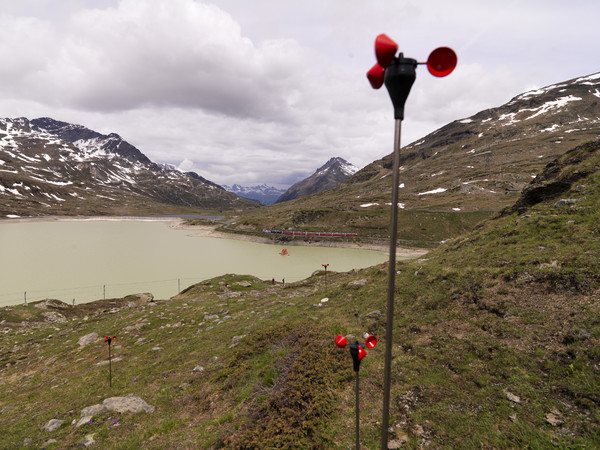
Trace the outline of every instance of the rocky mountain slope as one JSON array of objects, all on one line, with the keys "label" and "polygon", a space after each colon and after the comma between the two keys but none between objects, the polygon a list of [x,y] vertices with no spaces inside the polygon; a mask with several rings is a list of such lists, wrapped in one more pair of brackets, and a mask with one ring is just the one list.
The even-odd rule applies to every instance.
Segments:
[{"label": "rocky mountain slope", "polygon": [[[482,111],[468,118],[457,120],[402,148],[399,199],[401,225],[399,227],[401,238],[418,245],[432,245],[470,229],[481,219],[514,203],[522,190],[545,165],[574,146],[597,138],[600,134],[600,73],[563,82],[517,96],[502,106]],[[391,194],[392,154],[368,165],[336,187],[318,194],[271,206],[261,212],[261,216],[250,214],[243,216],[232,228],[257,232],[264,228],[287,228],[313,230],[332,229],[359,232],[362,236],[387,237]]]},{"label": "rocky mountain slope", "polygon": [[275,203],[277,200],[285,191],[284,189],[279,189],[265,184],[253,186],[242,186],[238,184],[234,184],[233,186],[223,185],[222,187],[228,191],[233,193],[241,197],[257,201],[265,205],[269,205]]},{"label": "rocky mountain slope", "polygon": [[252,208],[258,206],[254,202],[240,198],[192,172],[183,173],[171,167],[155,164],[136,148],[116,134],[104,135],[81,126],[44,118],[31,120],[20,118],[16,119],[0,119],[0,217],[16,216],[72,215],[133,214],[166,214],[176,212],[196,212],[200,209],[225,210]]},{"label": "rocky mountain slope", "polygon": [[[388,272],[386,264],[346,273],[320,272],[298,283],[275,284],[244,275],[225,275],[194,285],[167,301],[155,300],[148,294],[78,305],[49,301],[0,309],[0,383],[0,423],[3,447],[70,448],[94,441],[97,448],[352,448],[355,441],[354,374],[349,351],[335,347],[334,336],[341,333],[351,342],[369,332],[380,340],[360,363],[360,444],[365,448],[380,448],[385,346],[385,303]],[[447,242],[420,259],[398,263],[391,372],[390,425],[388,439],[391,448],[598,448],[600,444],[600,214],[600,139],[574,148],[547,165],[511,207],[468,234]],[[112,387],[109,383],[108,348],[103,336],[117,336],[112,348]],[[127,399],[138,408],[114,407]]]},{"label": "rocky mountain slope", "polygon": [[289,188],[277,199],[277,203],[284,202],[333,188],[358,171],[358,168],[340,157],[334,157],[318,169],[309,177],[296,183]]}]

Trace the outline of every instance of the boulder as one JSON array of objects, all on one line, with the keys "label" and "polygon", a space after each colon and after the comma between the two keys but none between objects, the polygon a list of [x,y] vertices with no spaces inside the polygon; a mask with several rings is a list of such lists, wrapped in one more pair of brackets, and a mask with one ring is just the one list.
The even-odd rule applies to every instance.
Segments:
[{"label": "boulder", "polygon": [[154,411],[155,407],[148,404],[142,399],[138,397],[131,396],[129,397],[113,397],[105,399],[103,403],[104,407],[109,410],[121,413],[128,412],[132,412],[136,413],[144,411],[148,413],[152,413]]},{"label": "boulder", "polygon": [[375,310],[370,312],[364,316],[366,318],[380,320],[382,317],[382,312],[379,310]]},{"label": "boulder", "polygon": [[514,403],[520,404],[522,402],[521,401],[520,397],[512,393],[506,389],[504,389],[503,392],[506,398],[510,401]]},{"label": "boulder", "polygon": [[77,428],[91,421],[93,416],[89,415],[88,416],[84,416],[76,423],[75,427]]},{"label": "boulder", "polygon": [[231,348],[232,348],[238,345],[238,344],[242,339],[246,337],[246,335],[240,335],[232,337],[230,346],[228,347]]},{"label": "boulder", "polygon": [[66,309],[70,307],[71,306],[59,300],[53,299],[46,299],[34,305],[36,308],[43,309]]},{"label": "boulder", "polygon": [[126,297],[127,300],[138,301],[141,303],[149,303],[154,301],[154,297],[152,293],[140,293],[136,294],[133,294]]},{"label": "boulder", "polygon": [[119,357],[113,357],[109,360],[110,359],[103,360],[95,364],[97,366],[103,366],[111,364],[109,363],[114,363],[119,362],[123,360],[123,357],[121,356],[117,356]]},{"label": "boulder", "polygon": [[56,419],[52,419],[46,423],[42,429],[42,430],[46,431],[51,432],[57,429],[62,425],[64,421],[62,420]]},{"label": "boulder", "polygon": [[81,347],[88,345],[95,342],[99,337],[98,333],[93,332],[79,338],[78,343]]},{"label": "boulder", "polygon": [[559,199],[554,205],[555,209],[556,208],[567,205],[572,205],[581,200],[577,199]]},{"label": "boulder", "polygon": [[91,417],[96,415],[104,411],[105,409],[104,405],[100,404],[97,404],[92,406],[84,408],[81,412],[81,417],[85,417],[87,416]]},{"label": "boulder", "polygon": [[94,444],[95,442],[95,438],[94,440],[95,433],[93,433],[85,436],[84,440],[83,440],[79,443],[86,448]]}]

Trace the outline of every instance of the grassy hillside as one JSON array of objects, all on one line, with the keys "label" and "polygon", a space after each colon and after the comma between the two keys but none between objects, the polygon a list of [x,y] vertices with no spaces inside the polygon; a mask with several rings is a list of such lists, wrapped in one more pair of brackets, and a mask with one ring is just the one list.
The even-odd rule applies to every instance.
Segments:
[{"label": "grassy hillside", "polygon": [[[406,222],[400,225],[402,245],[434,247],[441,241],[456,237],[473,229],[475,225],[514,203],[522,190],[546,165],[573,147],[597,138],[600,131],[600,112],[597,94],[599,85],[596,75],[571,80],[519,95],[504,105],[480,112],[468,118],[457,120],[402,148],[400,152],[399,197],[402,211],[399,218]],[[274,228],[313,231],[334,231],[358,232],[363,240],[387,239],[392,183],[392,155],[388,154],[368,165],[334,188],[288,202],[242,212],[238,220],[228,226],[232,231],[259,232],[264,228]]]},{"label": "grassy hillside", "polygon": [[[334,335],[377,334],[380,345],[369,351],[361,366],[361,442],[365,448],[378,448],[380,441],[387,267],[383,265],[348,273],[319,273],[297,284],[275,285],[245,276],[227,275],[192,286],[171,300],[149,303],[133,298],[55,309],[67,321],[50,323],[35,306],[0,308],[0,383],[0,448],[18,448],[28,438],[38,447],[54,438],[48,449],[77,444],[93,433],[97,448],[263,448],[267,447],[352,448],[354,444],[354,375],[349,353],[334,346]],[[600,142],[579,147],[560,158],[530,185],[518,206],[479,226],[476,230],[442,245],[422,259],[398,264],[392,372],[390,441],[412,449],[426,445],[435,448],[599,447],[600,439]],[[157,408],[151,413],[99,413],[77,429],[72,423],[85,407],[100,403],[106,398],[133,394]],[[107,348],[102,337],[114,334],[113,386],[108,386]],[[79,347],[77,339],[94,331],[101,337],[89,345]],[[51,418],[65,421],[52,433],[41,429]]]},{"label": "grassy hillside", "polygon": [[[333,232],[358,233],[358,242],[389,243],[390,208],[370,211],[345,211],[326,206],[319,206],[319,197],[314,196],[315,203],[311,205],[305,197],[279,204],[276,210],[270,207],[260,207],[260,214],[242,214],[219,228],[220,231],[254,235],[269,238],[275,241],[285,239],[305,240],[305,237],[291,237],[265,234],[262,229],[271,229],[316,232],[320,231]],[[422,248],[433,248],[448,238],[463,234],[471,230],[479,223],[496,213],[489,211],[475,211],[459,213],[447,211],[417,210],[400,210],[398,214],[398,242],[404,246]],[[202,223],[195,219],[189,219],[188,224]]]}]

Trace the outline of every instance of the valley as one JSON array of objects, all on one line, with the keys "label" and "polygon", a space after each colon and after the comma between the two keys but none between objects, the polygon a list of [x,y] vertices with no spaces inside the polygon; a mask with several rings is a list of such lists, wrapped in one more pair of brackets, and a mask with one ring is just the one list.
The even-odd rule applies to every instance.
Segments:
[{"label": "valley", "polygon": [[[101,448],[350,448],[354,441],[354,374],[349,353],[335,346],[334,337],[341,334],[351,342],[373,333],[380,342],[361,363],[361,444],[376,449],[380,443],[384,348],[392,348],[389,444],[395,448],[594,448],[600,446],[600,116],[598,106],[600,74],[582,77],[519,95],[504,105],[453,122],[402,149],[398,245],[425,250],[396,265],[393,341],[385,342],[387,264],[377,264],[349,271],[315,270],[308,278],[273,283],[270,277],[228,273],[183,286],[180,293],[162,301],[134,293],[74,306],[51,300],[0,309],[0,428],[11,431],[1,442],[7,449],[28,445],[58,449],[92,442]],[[321,238],[269,236],[262,229],[351,232],[351,245],[384,245],[388,237],[391,157],[385,155],[330,189],[278,204],[260,207],[228,196],[224,207],[210,193],[224,195],[207,180],[197,180],[198,198],[206,193],[206,205],[188,206],[178,193],[167,208],[218,212],[222,219],[192,218],[186,223],[247,239],[269,239],[273,243],[323,245]],[[97,172],[84,164],[94,180],[68,183],[83,172],[73,163],[83,151],[63,142],[52,144],[49,133],[27,154],[28,129],[5,120],[0,153],[0,212],[3,216],[40,215],[72,196],[75,214],[78,196],[122,192],[122,199],[137,197],[152,210],[165,200],[163,187],[141,193],[131,180],[114,179],[116,163]],[[165,168],[151,174],[123,155],[118,164],[156,179],[156,174],[181,181],[184,175]],[[115,399],[142,398],[146,409],[114,409]],[[110,383],[105,336],[115,336]],[[70,163],[42,172],[46,151],[52,164],[62,158]],[[99,215],[114,211],[98,200]]]},{"label": "valley", "polygon": [[[3,442],[11,448],[30,441],[33,445],[60,448],[91,441],[102,447],[161,447],[351,446],[354,438],[354,377],[348,352],[336,348],[332,338],[339,333],[353,340],[368,332],[383,341],[386,264],[343,273],[318,271],[305,280],[283,285],[243,275],[224,275],[190,286],[168,301],[150,301],[135,295],[72,307],[54,302],[0,309],[3,338],[0,344],[1,426],[12,431]],[[396,278],[397,313],[394,333],[390,444],[410,447],[597,447],[600,426],[599,369],[600,320],[599,261],[600,142],[575,148],[556,161],[561,170],[549,171],[540,187],[548,190],[516,211],[510,211],[412,261],[398,263]],[[381,343],[369,352],[361,367],[361,445],[375,449],[379,443],[383,354]],[[148,404],[148,411],[99,409],[87,419],[87,407],[133,395]],[[102,335],[116,336],[111,388],[108,384],[106,345]],[[576,173],[584,174],[558,194],[551,187]]]}]

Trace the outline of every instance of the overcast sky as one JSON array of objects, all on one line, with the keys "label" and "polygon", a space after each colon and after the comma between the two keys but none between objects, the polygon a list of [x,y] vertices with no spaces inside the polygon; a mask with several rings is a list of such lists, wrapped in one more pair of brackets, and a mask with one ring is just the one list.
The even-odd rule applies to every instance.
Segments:
[{"label": "overcast sky", "polygon": [[0,0],[0,117],[48,117],[82,125],[102,133],[116,132],[154,161],[194,171],[216,183],[252,185],[265,183],[284,188],[311,174],[331,157],[340,156],[360,167],[393,152],[393,110],[386,89],[372,90],[365,76],[374,63],[374,37],[383,32],[396,41],[404,55],[424,62],[433,48],[451,46],[458,55],[458,68],[447,78],[433,78],[424,66],[417,68],[417,78],[407,102],[402,130],[402,145],[416,140],[448,123],[505,103],[521,92],[600,71],[599,31],[600,1],[528,0],[517,1],[473,0],[328,0]]}]

